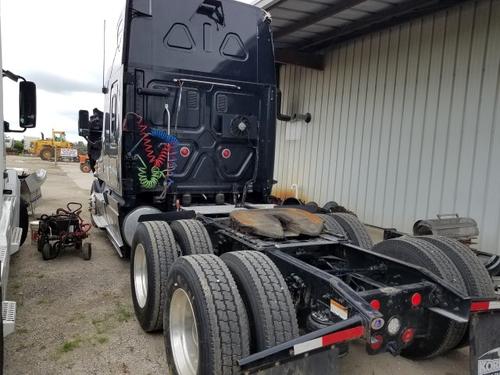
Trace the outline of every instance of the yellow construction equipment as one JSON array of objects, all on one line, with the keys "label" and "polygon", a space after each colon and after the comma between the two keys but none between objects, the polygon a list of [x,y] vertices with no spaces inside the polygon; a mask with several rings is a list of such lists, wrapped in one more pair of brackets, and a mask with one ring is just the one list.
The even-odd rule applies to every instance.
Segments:
[{"label": "yellow construction equipment", "polygon": [[58,150],[58,158],[60,154],[60,149],[65,148],[73,148],[73,144],[67,141],[66,140],[66,135],[64,131],[60,131],[52,130],[52,138],[44,139],[43,134],[41,140],[33,141],[31,144],[31,153],[36,156],[40,156],[41,160],[50,160],[54,158],[54,154],[56,149]]}]

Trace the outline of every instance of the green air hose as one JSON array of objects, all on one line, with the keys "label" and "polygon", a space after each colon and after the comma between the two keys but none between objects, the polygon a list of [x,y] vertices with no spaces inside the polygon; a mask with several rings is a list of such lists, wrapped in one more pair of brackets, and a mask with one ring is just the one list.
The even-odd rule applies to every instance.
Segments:
[{"label": "green air hose", "polygon": [[157,167],[152,167],[151,170],[150,176],[148,176],[148,167],[140,156],[136,154],[136,157],[140,162],[142,166],[138,166],[138,178],[139,182],[143,188],[151,190],[158,186],[160,180],[164,178],[164,172]]}]

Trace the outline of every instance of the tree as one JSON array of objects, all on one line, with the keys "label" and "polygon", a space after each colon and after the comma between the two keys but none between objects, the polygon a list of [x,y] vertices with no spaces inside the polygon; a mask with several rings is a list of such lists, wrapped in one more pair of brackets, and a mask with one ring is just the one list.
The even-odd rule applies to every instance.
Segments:
[{"label": "tree", "polygon": [[22,154],[24,150],[24,141],[14,140],[12,149],[17,153],[15,154]]}]

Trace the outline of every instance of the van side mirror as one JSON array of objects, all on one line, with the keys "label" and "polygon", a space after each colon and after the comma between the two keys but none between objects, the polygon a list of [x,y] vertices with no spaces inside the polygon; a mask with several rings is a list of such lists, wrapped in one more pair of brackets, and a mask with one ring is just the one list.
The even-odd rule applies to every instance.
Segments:
[{"label": "van side mirror", "polygon": [[28,81],[21,81],[19,88],[19,124],[21,128],[26,129],[33,128],[36,126],[37,108],[37,103],[36,86],[34,82]]},{"label": "van side mirror", "polygon": [[78,127],[79,133],[80,136],[85,137],[89,136],[89,112],[86,110],[80,110],[79,113]]}]

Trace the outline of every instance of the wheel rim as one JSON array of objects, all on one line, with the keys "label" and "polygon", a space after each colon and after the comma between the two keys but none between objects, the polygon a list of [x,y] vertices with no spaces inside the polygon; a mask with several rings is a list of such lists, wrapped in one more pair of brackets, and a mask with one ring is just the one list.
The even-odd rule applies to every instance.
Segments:
[{"label": "wheel rim", "polygon": [[193,375],[197,374],[199,357],[198,336],[197,326],[193,307],[187,293],[182,289],[176,289],[172,297],[170,307],[170,318],[169,322],[170,334],[170,341],[174,360],[178,373],[182,375]]},{"label": "wheel rim", "polygon": [[146,304],[148,289],[147,264],[146,259],[145,250],[142,244],[138,244],[135,250],[134,261],[134,283],[136,299],[138,304],[140,308],[144,308]]}]

